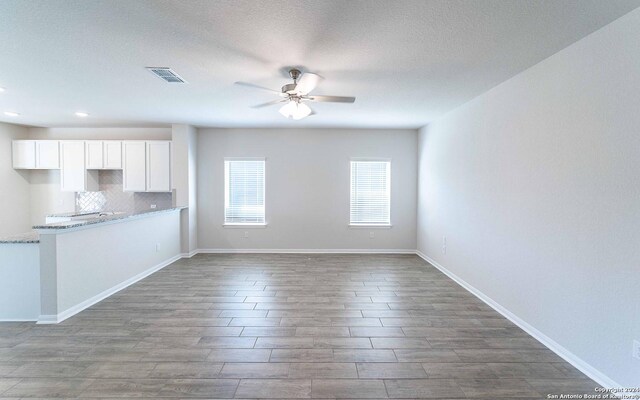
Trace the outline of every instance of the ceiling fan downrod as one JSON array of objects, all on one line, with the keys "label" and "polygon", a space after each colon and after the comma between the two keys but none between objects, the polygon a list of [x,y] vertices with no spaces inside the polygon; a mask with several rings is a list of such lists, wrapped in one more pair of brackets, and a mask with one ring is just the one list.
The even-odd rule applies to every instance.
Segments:
[{"label": "ceiling fan downrod", "polygon": [[291,95],[295,93],[295,90],[297,85],[297,81],[301,74],[300,70],[294,68],[289,71],[289,76],[293,79],[293,83],[284,85],[282,88],[282,93],[288,94]]}]

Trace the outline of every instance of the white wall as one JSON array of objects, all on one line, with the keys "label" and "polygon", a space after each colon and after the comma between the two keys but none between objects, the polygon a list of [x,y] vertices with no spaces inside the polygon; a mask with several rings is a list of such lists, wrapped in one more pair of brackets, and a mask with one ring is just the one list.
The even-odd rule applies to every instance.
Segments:
[{"label": "white wall", "polygon": [[180,210],[151,214],[132,219],[126,219],[104,224],[90,225],[80,230],[60,230],[55,233],[41,232],[40,256],[42,295],[42,313],[45,318],[65,318],[79,311],[84,307],[91,304],[121,285],[148,273],[174,259],[180,254]]},{"label": "white wall", "polygon": [[197,204],[197,158],[198,152],[197,148],[198,144],[198,131],[193,127],[189,127],[187,138],[188,146],[188,165],[189,199],[187,212],[189,220],[189,248],[190,253],[198,249],[197,229],[198,225]]},{"label": "white wall", "polygon": [[172,163],[173,183],[175,191],[174,196],[174,201],[177,206],[185,206],[189,208],[182,213],[182,252],[187,253],[194,252],[197,248],[197,183],[196,179],[197,155],[197,129],[190,125],[176,124],[172,126],[172,151],[173,159]]},{"label": "white wall", "polygon": [[40,280],[39,243],[0,243],[0,321],[36,321],[40,315]]},{"label": "white wall", "polygon": [[[640,10],[636,10],[446,115],[420,131],[419,166],[418,249],[618,384],[624,386],[640,386],[640,361],[631,357],[632,339],[640,340],[640,44]],[[441,250],[443,236],[447,237],[446,256]]]},{"label": "white wall", "polygon": [[[198,135],[198,248],[211,249],[415,249],[416,239],[417,132],[413,130],[282,129],[200,129]],[[391,214],[393,227],[389,229],[349,229],[349,162],[351,157],[392,158],[391,175],[392,195]],[[243,229],[223,228],[224,216],[224,157],[266,157],[266,215],[268,227],[264,229]],[[368,238],[371,231],[375,231],[375,239]],[[249,238],[243,238],[245,230],[249,233]]]},{"label": "white wall", "polygon": [[60,170],[33,170],[28,172],[29,176],[30,189],[30,202],[28,208],[31,226],[44,224],[46,215],[56,213],[62,213],[75,211],[75,193],[71,192],[64,192],[60,190]]},{"label": "white wall", "polygon": [[75,127],[45,128],[31,127],[29,130],[29,138],[40,140],[48,139],[71,140],[148,140],[171,140],[172,128],[140,128],[118,127],[111,128],[99,127],[87,127],[81,128]]},{"label": "white wall", "polygon": [[5,236],[27,232],[31,230],[31,226],[29,216],[29,208],[24,206],[29,204],[29,171],[14,170],[12,166],[12,140],[17,139],[26,139],[28,132],[27,128],[11,124],[0,123],[0,188],[2,188],[0,194],[0,236]]},{"label": "white wall", "polygon": [[[60,187],[60,172],[56,170],[34,170],[29,172],[30,189],[30,206],[28,211],[30,216],[30,226],[44,224],[47,214],[68,212],[75,211],[75,194],[71,192],[61,192]],[[39,128],[33,127],[28,130],[28,138],[39,140],[49,139],[64,140],[102,140],[171,140],[171,128],[73,128]]]}]

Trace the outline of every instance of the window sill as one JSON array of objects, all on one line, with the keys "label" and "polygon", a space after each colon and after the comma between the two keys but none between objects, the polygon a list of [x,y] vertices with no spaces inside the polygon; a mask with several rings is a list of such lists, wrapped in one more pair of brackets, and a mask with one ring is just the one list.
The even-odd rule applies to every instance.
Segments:
[{"label": "window sill", "polygon": [[390,224],[368,224],[370,225],[364,224],[349,224],[349,228],[352,229],[368,229],[372,228],[379,229],[390,229],[394,226]]},{"label": "window sill", "polygon": [[223,228],[228,229],[260,229],[267,228],[267,224],[266,223],[264,224],[223,224]]}]

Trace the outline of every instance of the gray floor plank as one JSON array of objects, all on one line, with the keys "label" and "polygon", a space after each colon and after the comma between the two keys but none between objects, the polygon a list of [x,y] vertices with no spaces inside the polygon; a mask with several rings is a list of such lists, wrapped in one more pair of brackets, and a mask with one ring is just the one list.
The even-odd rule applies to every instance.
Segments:
[{"label": "gray floor plank", "polygon": [[593,393],[596,384],[430,265],[413,255],[244,254],[240,255],[211,254],[180,260],[57,325],[37,325],[30,323],[0,323],[0,398],[176,398],[420,398],[461,399],[466,398],[539,399],[548,394]]}]

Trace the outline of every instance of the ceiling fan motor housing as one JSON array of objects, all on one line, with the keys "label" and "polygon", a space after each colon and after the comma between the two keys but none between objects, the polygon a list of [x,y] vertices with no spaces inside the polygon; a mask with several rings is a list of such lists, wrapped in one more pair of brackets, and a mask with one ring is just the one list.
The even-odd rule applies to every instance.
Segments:
[{"label": "ceiling fan motor housing", "polygon": [[282,87],[282,91],[283,93],[292,94],[296,94],[295,89],[297,85],[297,81],[302,73],[301,72],[300,70],[294,68],[290,70],[289,71],[289,75],[294,81],[295,82],[291,84],[287,84]]},{"label": "ceiling fan motor housing", "polygon": [[300,77],[301,73],[301,71],[297,69],[294,68],[294,69],[289,70],[289,74],[291,78],[295,81]]}]

